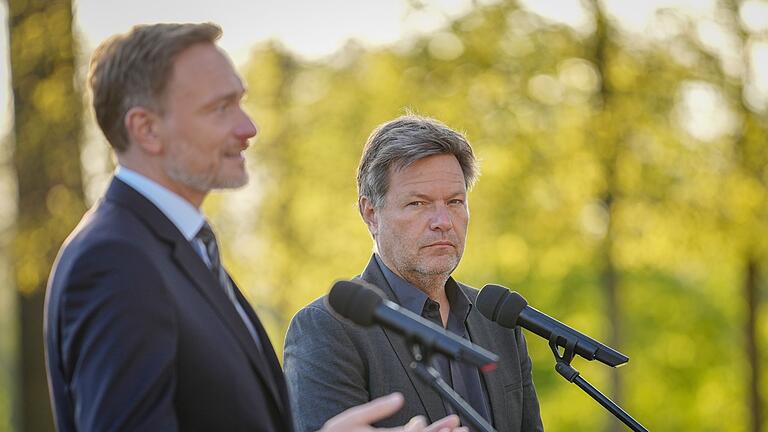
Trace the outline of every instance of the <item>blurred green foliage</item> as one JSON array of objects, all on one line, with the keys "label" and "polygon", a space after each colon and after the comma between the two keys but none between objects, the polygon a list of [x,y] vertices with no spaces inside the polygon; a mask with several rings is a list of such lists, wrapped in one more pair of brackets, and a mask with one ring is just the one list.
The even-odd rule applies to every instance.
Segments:
[{"label": "blurred green foliage", "polygon": [[[252,234],[247,245],[230,234],[229,265],[265,318],[278,348],[292,314],[328,289],[333,280],[358,274],[370,256],[372,241],[356,211],[355,169],[366,137],[376,125],[410,110],[437,118],[467,133],[482,161],[482,177],[470,197],[471,220],[467,249],[456,277],[478,287],[493,281],[519,291],[533,304],[598,339],[607,340],[613,326],[621,326],[617,348],[631,357],[631,363],[618,371],[623,381],[622,406],[652,430],[743,431],[749,427],[748,383],[750,365],[744,350],[746,302],[742,290],[747,262],[755,258],[762,270],[766,254],[766,116],[748,111],[717,59],[685,30],[668,42],[636,44],[607,22],[590,36],[543,20],[509,3],[476,9],[444,30],[385,49],[365,49],[352,43],[326,62],[304,62],[272,44],[255,49],[245,75],[249,88],[248,106],[261,128],[261,136],[249,153],[260,199],[254,216],[248,216]],[[528,339],[545,425],[550,431],[607,429],[612,421],[599,405],[553,373],[554,362],[545,343],[534,336]],[[739,121],[735,129],[706,140],[693,137],[679,119],[686,88],[694,83],[719,96]],[[612,388],[606,367],[576,360],[575,365],[597,388]],[[617,323],[612,323],[603,285],[607,260],[615,274]],[[768,325],[758,320],[758,340],[766,341]],[[763,316],[766,308],[763,293],[757,306]],[[767,359],[762,354],[757,367],[765,369]],[[676,15],[682,26],[692,24]]]},{"label": "blurred green foliage", "polygon": [[[768,363],[762,350],[767,340],[765,267],[768,250],[768,161],[766,114],[745,104],[746,75],[724,67],[724,61],[696,38],[696,22],[670,9],[665,20],[676,29],[665,41],[637,40],[621,31],[590,2],[596,28],[590,35],[548,22],[510,2],[477,8],[439,32],[404,41],[390,48],[369,49],[352,42],[330,59],[308,63],[274,44],[257,47],[244,73],[249,89],[248,107],[262,131],[249,154],[253,180],[246,192],[213,195],[205,206],[221,234],[226,263],[256,306],[279,352],[292,314],[328,289],[334,279],[357,275],[370,257],[372,241],[356,210],[355,169],[366,138],[375,126],[410,110],[434,117],[467,134],[482,162],[482,177],[470,197],[471,221],[466,253],[455,277],[475,286],[498,282],[522,293],[533,305],[631,356],[630,363],[617,371],[622,383],[619,403],[651,430],[762,431],[750,421],[767,406],[752,407],[754,388],[766,395],[766,377],[754,378]],[[41,383],[43,369],[33,348],[40,347],[39,299],[55,251],[83,211],[80,158],[81,97],[73,82],[74,70],[70,2],[9,1],[11,55],[15,104],[15,163],[19,190],[17,235],[11,251],[19,296],[22,348],[19,363],[29,371],[18,379],[22,395]],[[616,423],[594,401],[556,375],[547,344],[531,335],[528,340],[546,429],[555,431],[608,429]],[[686,101],[692,89],[709,96],[722,116],[734,118],[732,126],[706,138],[688,130]],[[0,431],[13,427],[6,415],[16,407],[22,422],[49,421],[34,410],[48,399],[38,393],[13,405],[7,388],[0,388]],[[720,23],[745,49],[753,37],[739,25],[736,2],[720,4]],[[573,365],[600,390],[615,390],[610,372],[602,365],[576,360]],[[29,422],[25,430],[47,430]]]}]

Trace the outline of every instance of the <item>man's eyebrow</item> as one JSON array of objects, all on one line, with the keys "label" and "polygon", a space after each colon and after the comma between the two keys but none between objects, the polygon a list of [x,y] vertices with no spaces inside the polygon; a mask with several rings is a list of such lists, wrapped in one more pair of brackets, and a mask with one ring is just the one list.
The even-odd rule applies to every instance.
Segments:
[{"label": "man's eyebrow", "polygon": [[246,90],[244,87],[239,90],[235,90],[214,96],[210,100],[204,104],[205,107],[209,107],[223,101],[234,101],[239,100],[246,94]]},{"label": "man's eyebrow", "polygon": [[[414,191],[406,193],[406,198],[411,199],[409,198],[431,199],[430,195],[418,192],[412,192]],[[448,195],[450,197],[463,196],[467,194],[465,193],[467,192],[458,190]]]}]

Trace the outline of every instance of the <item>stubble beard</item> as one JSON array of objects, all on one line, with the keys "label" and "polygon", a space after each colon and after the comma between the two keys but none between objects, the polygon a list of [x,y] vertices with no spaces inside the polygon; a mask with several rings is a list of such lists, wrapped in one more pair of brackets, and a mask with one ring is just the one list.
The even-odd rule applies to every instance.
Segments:
[{"label": "stubble beard", "polygon": [[232,189],[244,186],[248,183],[249,177],[246,170],[240,176],[234,177],[220,176],[218,172],[212,175],[209,173],[202,173],[198,174],[188,172],[184,166],[175,158],[169,158],[165,167],[166,175],[174,181],[198,191],[206,193],[214,189]]},{"label": "stubble beard", "polygon": [[418,288],[426,293],[432,298],[435,292],[444,288],[446,282],[459,263],[461,258],[460,254],[451,256],[450,263],[430,263],[426,261],[418,256],[413,256],[399,263],[403,278]]}]

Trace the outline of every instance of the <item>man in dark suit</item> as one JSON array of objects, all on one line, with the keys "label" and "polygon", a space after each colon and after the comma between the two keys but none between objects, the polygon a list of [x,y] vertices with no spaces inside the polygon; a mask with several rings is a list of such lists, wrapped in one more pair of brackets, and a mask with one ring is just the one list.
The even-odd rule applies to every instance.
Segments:
[{"label": "man in dark suit", "polygon": [[[228,57],[215,44],[222,31],[213,24],[160,24],[135,27],[130,33],[107,40],[94,53],[89,79],[97,121],[117,155],[118,167],[105,196],[86,215],[61,249],[51,276],[47,295],[45,333],[48,375],[57,428],[62,431],[150,430],[155,431],[292,431],[293,423],[286,385],[276,355],[260,321],[222,265],[215,235],[199,208],[209,190],[244,186],[248,178],[242,153],[258,129],[239,105],[245,90]],[[328,431],[369,430],[367,424],[395,412],[402,403],[402,396],[394,395],[342,414],[326,425]],[[401,430],[424,431],[424,421],[417,418]],[[449,419],[433,427],[456,425],[457,419]]]},{"label": "man in dark suit", "polygon": [[[434,366],[448,383],[481,415],[500,431],[538,431],[543,430],[525,340],[519,328],[507,330],[486,319],[473,307],[478,291],[455,281],[451,275],[462,257],[469,215],[467,193],[477,177],[477,163],[471,147],[465,137],[433,119],[409,115],[383,124],[372,133],[365,146],[358,171],[359,210],[374,240],[374,255],[360,277],[379,287],[390,299],[405,308],[499,355],[501,360],[497,369],[482,375],[477,369],[438,355],[433,356]],[[406,407],[395,416],[378,423],[381,427],[396,424],[411,416],[420,414],[436,420],[454,409],[442,401],[438,394],[418,378],[408,366],[413,358],[403,337],[385,328],[361,328],[330,313],[323,298],[302,309],[293,319],[285,343],[284,365],[299,431],[314,430],[328,418],[349,407],[393,391],[403,393]]]}]

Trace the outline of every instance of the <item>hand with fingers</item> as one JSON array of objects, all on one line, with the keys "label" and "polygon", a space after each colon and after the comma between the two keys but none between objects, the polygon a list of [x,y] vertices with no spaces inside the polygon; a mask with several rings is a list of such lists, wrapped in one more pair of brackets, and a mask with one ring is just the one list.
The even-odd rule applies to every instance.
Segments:
[{"label": "hand with fingers", "polygon": [[384,429],[373,428],[370,424],[379,421],[395,413],[402,407],[404,400],[400,393],[393,393],[362,405],[351,408],[328,420],[319,432],[441,432],[468,432],[467,428],[459,427],[459,420],[457,416],[451,415],[437,421],[428,426],[423,416],[414,417],[406,424],[400,427]]}]

